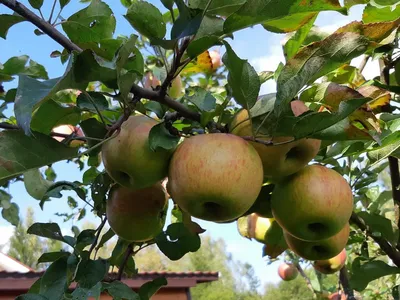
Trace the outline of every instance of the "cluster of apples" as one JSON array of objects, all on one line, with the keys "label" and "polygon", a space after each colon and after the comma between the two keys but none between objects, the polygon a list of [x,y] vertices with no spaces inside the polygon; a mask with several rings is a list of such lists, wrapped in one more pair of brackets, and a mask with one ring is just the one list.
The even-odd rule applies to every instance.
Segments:
[{"label": "cluster of apples", "polygon": [[[314,261],[314,268],[322,273],[328,274],[336,272],[342,268],[346,260],[346,253],[344,249],[347,243],[350,229],[348,224],[353,208],[353,198],[351,188],[345,179],[337,172],[324,166],[307,164],[319,153],[320,141],[312,139],[302,139],[294,142],[283,143],[291,138],[288,137],[279,137],[272,140],[278,146],[268,146],[255,142],[250,142],[257,151],[262,160],[265,180],[274,183],[269,195],[262,195],[262,199],[257,199],[255,206],[250,210],[251,214],[238,219],[238,229],[243,236],[254,239],[269,246],[266,242],[269,230],[273,224],[278,224],[282,229],[287,246],[295,253],[305,259]],[[244,136],[251,136],[251,126],[247,110],[242,110],[236,116],[231,125],[232,133]],[[296,100],[291,103],[292,113],[297,116],[307,111],[307,107],[303,102]],[[279,272],[283,280],[293,280],[297,275],[296,266],[289,265],[287,272]],[[275,249],[270,249],[268,253],[274,256],[273,252],[282,253],[282,249],[277,249],[275,244]],[[265,202],[264,206],[259,204]]]}]

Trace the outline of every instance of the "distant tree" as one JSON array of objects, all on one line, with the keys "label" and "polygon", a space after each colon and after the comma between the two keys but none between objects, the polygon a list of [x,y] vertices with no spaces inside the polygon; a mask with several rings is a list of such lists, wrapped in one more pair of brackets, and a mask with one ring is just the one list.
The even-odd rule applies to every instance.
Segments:
[{"label": "distant tree", "polygon": [[18,260],[28,266],[34,269],[37,269],[37,261],[40,256],[43,252],[43,247],[41,242],[39,238],[35,235],[31,235],[27,233],[27,229],[35,222],[34,217],[34,210],[30,207],[28,207],[26,215],[25,220],[20,222],[16,228],[15,227],[14,233],[10,239],[10,247],[8,253],[8,255]]},{"label": "distant tree", "polygon": [[267,284],[265,287],[265,291],[264,295],[263,300],[291,300],[296,299],[309,300],[313,300],[313,292],[309,289],[305,283],[304,279],[299,276],[295,280],[291,281],[281,281],[278,285],[272,284]]}]

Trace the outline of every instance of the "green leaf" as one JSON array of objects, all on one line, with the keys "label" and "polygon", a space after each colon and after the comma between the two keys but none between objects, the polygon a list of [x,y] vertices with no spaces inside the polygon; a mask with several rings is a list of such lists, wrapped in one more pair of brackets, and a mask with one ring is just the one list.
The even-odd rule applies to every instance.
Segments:
[{"label": "green leaf", "polygon": [[115,236],[115,233],[114,232],[111,228],[103,235],[102,236],[99,243],[96,248],[100,248],[104,246],[104,244],[108,242],[109,240]]},{"label": "green leaf", "polygon": [[68,3],[72,0],[59,0],[60,6],[62,8],[63,8],[68,4],[70,4]]},{"label": "green leaf", "polygon": [[215,110],[216,108],[216,100],[214,96],[208,91],[202,88],[198,87],[193,87],[193,92],[194,94],[190,96],[186,96],[185,98],[192,103],[202,112],[207,111],[205,112],[210,112]]},{"label": "green leaf", "polygon": [[81,231],[77,238],[76,243],[76,249],[79,251],[83,251],[83,249],[87,246],[92,244],[95,240],[95,236],[96,230],[91,229],[88,229]]},{"label": "green leaf", "polygon": [[43,133],[44,134],[50,134],[52,130],[56,127],[60,125],[70,124],[76,126],[79,122],[81,117],[79,109],[74,106],[64,107],[51,99],[41,105],[34,113],[31,120],[31,130]]},{"label": "green leaf", "polygon": [[17,300],[49,300],[49,299],[42,295],[34,294],[25,294],[18,296],[14,299]]},{"label": "green leaf", "polygon": [[377,214],[371,214],[365,211],[364,211],[357,213],[364,221],[368,227],[369,227],[372,232],[372,234],[380,233],[381,237],[382,236],[390,242],[392,243],[396,243],[398,239],[399,235],[398,229],[397,228],[395,229],[390,220],[384,217]]},{"label": "green leaf", "polygon": [[200,10],[191,9],[186,6],[182,0],[177,0],[176,3],[178,7],[179,11],[179,15],[175,22],[171,30],[171,39],[179,39],[191,35],[195,35],[198,31],[202,22],[202,11]]},{"label": "green leaf", "polygon": [[400,147],[400,132],[396,131],[391,134],[390,134],[383,139],[382,140],[380,145],[377,145],[368,151],[367,155],[371,163],[376,164],[385,159],[397,151]]},{"label": "green leaf", "polygon": [[301,28],[306,24],[313,20],[317,17],[318,13],[301,13],[297,14],[290,15],[276,20],[273,20],[262,23],[262,25],[266,30],[277,33],[285,33],[295,31]]},{"label": "green leaf", "polygon": [[88,185],[91,184],[94,180],[100,173],[97,169],[96,167],[92,167],[85,171],[85,174],[84,172],[82,182],[84,185]]},{"label": "green leaf", "polygon": [[138,292],[141,300],[150,300],[150,299],[162,286],[166,286],[168,283],[165,277],[159,277],[143,284],[140,288]]},{"label": "green leaf", "polygon": [[0,69],[0,72],[9,75],[15,75],[21,73],[25,70],[25,66],[29,59],[30,58],[26,55],[16,57],[12,57],[5,62],[2,69]]},{"label": "green leaf", "polygon": [[94,181],[91,186],[91,196],[94,202],[94,209],[97,211],[101,212],[105,212],[106,196],[108,190],[113,182],[113,181],[110,177],[106,172],[99,174]]},{"label": "green leaf", "polygon": [[76,192],[79,197],[83,200],[87,199],[86,198],[85,190],[81,188],[79,184],[74,182],[63,181],[59,181],[51,185],[47,191],[46,194],[47,197],[60,198],[62,197],[61,191],[65,191],[72,190]]},{"label": "green leaf", "polygon": [[37,200],[42,200],[50,186],[54,183],[45,179],[44,179],[39,169],[31,169],[24,173],[23,172],[24,180],[24,185],[26,190],[30,196]]},{"label": "green leaf", "polygon": [[349,8],[355,5],[362,4],[366,4],[370,2],[369,0],[344,0],[344,6],[347,8]]},{"label": "green leaf", "polygon": [[69,17],[66,21],[62,23],[62,27],[65,32],[72,42],[79,44],[82,43],[93,42],[97,43],[104,39],[112,38],[116,25],[116,20],[114,14],[107,4],[99,0],[92,0],[88,7],[77,12]]},{"label": "green leaf", "polygon": [[16,226],[18,225],[20,221],[19,216],[19,208],[17,204],[13,203],[11,203],[7,208],[3,208],[2,211],[2,217],[7,221],[13,225]]},{"label": "green leaf", "polygon": [[219,37],[217,36],[210,35],[208,36],[204,36],[200,38],[196,39],[189,44],[187,51],[188,55],[192,58],[196,57],[211,47],[219,43]]},{"label": "green leaf", "polygon": [[145,1],[134,1],[132,5],[129,8],[125,17],[135,30],[137,30],[140,34],[144,35],[150,39],[154,38],[161,39],[165,36],[166,32],[166,25],[163,19],[161,12],[153,5]]},{"label": "green leaf", "polygon": [[395,9],[394,8],[393,11],[391,7],[379,8],[375,6],[368,4],[364,9],[362,19],[364,23],[384,22],[389,21],[393,21],[399,18],[400,12],[400,7],[398,4]]},{"label": "green leaf", "polygon": [[49,267],[43,275],[41,279],[40,288],[40,294],[50,299],[62,299],[64,293],[67,287],[67,257],[61,257],[50,265]]},{"label": "green leaf", "polygon": [[275,0],[269,1],[249,0],[235,12],[226,19],[224,26],[225,33],[229,33],[264,22],[275,20],[294,14],[316,12],[331,10],[346,14],[346,9],[340,6],[339,1],[333,0],[325,0],[313,1],[304,5],[303,0]]},{"label": "green leaf", "polygon": [[22,131],[16,130],[6,131],[0,132],[0,179],[5,179],[13,177],[29,170],[51,164],[58,161],[68,159],[76,156],[77,152],[76,148],[70,148],[58,142],[52,138],[38,133],[34,133],[35,137],[26,136]]},{"label": "green leaf", "polygon": [[87,110],[93,112],[93,113],[97,113],[97,112],[94,105],[95,104],[97,108],[101,111],[108,109],[108,105],[109,105],[107,100],[103,94],[96,92],[84,92],[80,94],[79,94],[77,98],[77,102],[76,103],[79,108],[83,110]]},{"label": "green leaf", "polygon": [[161,123],[152,127],[149,134],[149,144],[150,148],[154,151],[160,150],[162,151],[175,149],[178,144],[180,137],[178,136],[172,135],[167,128],[166,129],[165,123]]},{"label": "green leaf", "polygon": [[[80,123],[80,127],[81,127],[85,135],[86,136],[99,139],[103,139],[107,133],[107,130],[104,125],[96,119],[94,118],[90,118]],[[95,156],[101,151],[101,147],[98,147],[98,148],[91,151],[89,155],[91,156]],[[98,144],[100,141],[93,140],[89,140],[88,143],[89,147],[92,147]]]},{"label": "green leaf", "polygon": [[287,60],[291,59],[297,52],[300,49],[309,33],[315,21],[316,17],[317,16],[315,16],[305,24],[298,30],[296,32],[285,44],[284,47],[284,54]]},{"label": "green leaf", "polygon": [[57,252],[51,252],[43,253],[39,258],[37,263],[44,263],[53,262],[57,260],[62,257],[67,257],[71,254],[69,252],[59,251]]},{"label": "green leaf", "polygon": [[78,268],[76,274],[75,280],[79,283],[80,287],[89,289],[93,287],[104,278],[108,271],[108,264],[106,260],[98,259],[100,260],[84,260],[79,263]]},{"label": "green leaf", "polygon": [[30,5],[34,8],[36,9],[40,9],[41,8],[43,4],[43,0],[29,0]]},{"label": "green leaf", "polygon": [[165,8],[166,8],[171,11],[173,9],[174,1],[175,0],[161,0],[161,1]]},{"label": "green leaf", "polygon": [[147,111],[154,112],[160,120],[161,119],[162,119],[165,113],[168,109],[169,108],[162,105],[158,102],[153,101],[149,101],[144,104],[144,106]]},{"label": "green leaf", "polygon": [[48,79],[48,75],[46,70],[44,66],[31,59],[29,62],[29,63],[28,67],[26,67],[23,73],[24,74],[34,78]]},{"label": "green leaf", "polygon": [[400,273],[400,268],[390,266],[384,262],[379,260],[367,262],[361,265],[360,264],[358,257],[353,263],[352,268],[352,275],[350,279],[350,283],[353,288],[358,291],[363,291],[371,281],[375,280],[384,276]]},{"label": "green leaf", "polygon": [[139,295],[134,292],[131,288],[122,282],[120,281],[114,281],[110,283],[102,282],[103,290],[107,291],[113,299],[118,300],[123,300],[121,299],[128,300],[141,300]]},{"label": "green leaf", "polygon": [[261,84],[257,73],[251,65],[245,60],[240,59],[232,49],[228,43],[224,42],[227,51],[224,55],[222,59],[229,71],[228,78],[228,82],[232,90],[233,97],[235,98],[235,101],[242,105],[245,108],[249,110],[253,107],[257,100]]},{"label": "green leaf", "polygon": [[38,236],[47,238],[64,242],[73,247],[75,243],[76,242],[69,237],[68,236],[64,237],[61,232],[61,230],[58,224],[56,223],[35,223],[29,227],[27,231],[28,234],[33,234]]},{"label": "green leaf", "polygon": [[158,247],[167,257],[173,261],[178,260],[183,257],[187,253],[192,252],[196,252],[200,248],[201,242],[199,235],[193,233],[182,223],[173,223],[168,226],[165,232],[160,233],[155,239]]},{"label": "green leaf", "polygon": [[[210,14],[215,15],[228,16],[239,9],[246,1],[247,0],[213,0],[210,5],[207,11]],[[208,1],[200,0],[189,0],[189,7],[193,9],[199,9],[203,10],[206,8]]]},{"label": "green leaf", "polygon": [[342,64],[361,54],[366,51],[370,41],[365,37],[355,33],[348,32],[342,33],[335,33],[328,37],[322,41],[313,43],[301,49],[296,56],[289,60],[280,73],[277,82],[277,100],[275,103],[274,113],[279,116],[290,111],[290,107],[289,103],[306,84],[314,81],[318,78],[335,69]]},{"label": "green leaf", "polygon": [[7,34],[9,29],[14,25],[24,21],[26,21],[26,19],[18,15],[1,14],[0,17],[0,37],[4,39],[6,39]]},{"label": "green leaf", "polygon": [[375,3],[379,5],[386,6],[391,6],[397,4],[398,4],[398,0],[374,0]]}]

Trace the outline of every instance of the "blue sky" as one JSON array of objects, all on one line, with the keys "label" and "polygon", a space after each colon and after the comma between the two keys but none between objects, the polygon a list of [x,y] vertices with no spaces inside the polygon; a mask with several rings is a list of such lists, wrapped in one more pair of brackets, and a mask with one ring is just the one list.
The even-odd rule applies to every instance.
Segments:
[{"label": "blue sky", "polygon": [[[34,60],[46,67],[50,78],[61,76],[65,68],[58,58],[50,58],[50,53],[55,50],[62,50],[61,46],[45,35],[37,36],[32,32],[35,28],[32,24],[25,22],[10,28],[7,40],[0,39],[0,62],[4,63],[9,57],[27,54]],[[269,33],[260,26],[255,26],[254,28],[248,29],[235,33],[235,39],[229,41],[235,51],[241,58],[246,59],[255,67],[257,71],[274,70],[282,59],[280,42],[285,35]],[[261,256],[262,245],[255,242],[251,242],[241,237],[237,232],[235,223],[223,225],[200,221],[201,225],[211,236],[224,238],[228,246],[228,250],[233,254],[234,258],[252,264],[262,283],[279,281],[277,274],[277,263],[267,266]],[[46,202],[44,212],[40,209],[38,202],[27,194],[22,183],[13,184],[9,191],[20,208],[20,214],[24,217],[26,210],[29,206],[34,208],[36,221],[43,222],[51,221],[58,222],[62,228],[70,228],[75,222],[62,223],[62,219],[53,214],[60,211],[69,211],[65,197]],[[353,20],[361,20],[362,6],[356,6],[351,9],[349,16],[344,16],[335,12],[325,12],[320,14],[316,23],[325,29],[331,31]],[[127,11],[118,0],[104,1],[111,7],[117,19],[116,34],[130,35],[134,31],[122,15]],[[81,181],[82,175],[74,164],[69,164],[61,162],[53,165],[58,175],[57,180]],[[5,243],[12,231],[12,227],[4,220],[0,218],[0,244]],[[70,4],[63,10],[62,17],[67,18],[74,12],[88,5],[80,3],[76,0],[72,0]],[[270,82],[262,87],[261,93],[274,91],[274,84]],[[52,1],[46,0],[43,9],[43,14],[48,17]],[[0,14],[11,13],[8,9],[0,5]],[[149,1],[164,11],[160,1]],[[17,79],[11,83],[5,85],[6,89],[13,87],[17,84]],[[88,213],[86,220],[98,222],[92,215]],[[21,1],[25,5],[29,7],[28,1]],[[75,197],[74,193],[64,193],[68,195]],[[368,67],[365,72],[368,73]]]}]

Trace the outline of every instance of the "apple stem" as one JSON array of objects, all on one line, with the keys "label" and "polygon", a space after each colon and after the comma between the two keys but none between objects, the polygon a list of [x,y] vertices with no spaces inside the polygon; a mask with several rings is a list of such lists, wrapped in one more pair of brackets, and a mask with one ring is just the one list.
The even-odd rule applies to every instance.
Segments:
[{"label": "apple stem", "polygon": [[346,299],[351,300],[356,300],[355,295],[354,297],[354,292],[350,285],[348,277],[348,274],[346,266],[343,266],[340,271],[339,278],[341,284],[343,288],[344,292],[346,296]]}]

